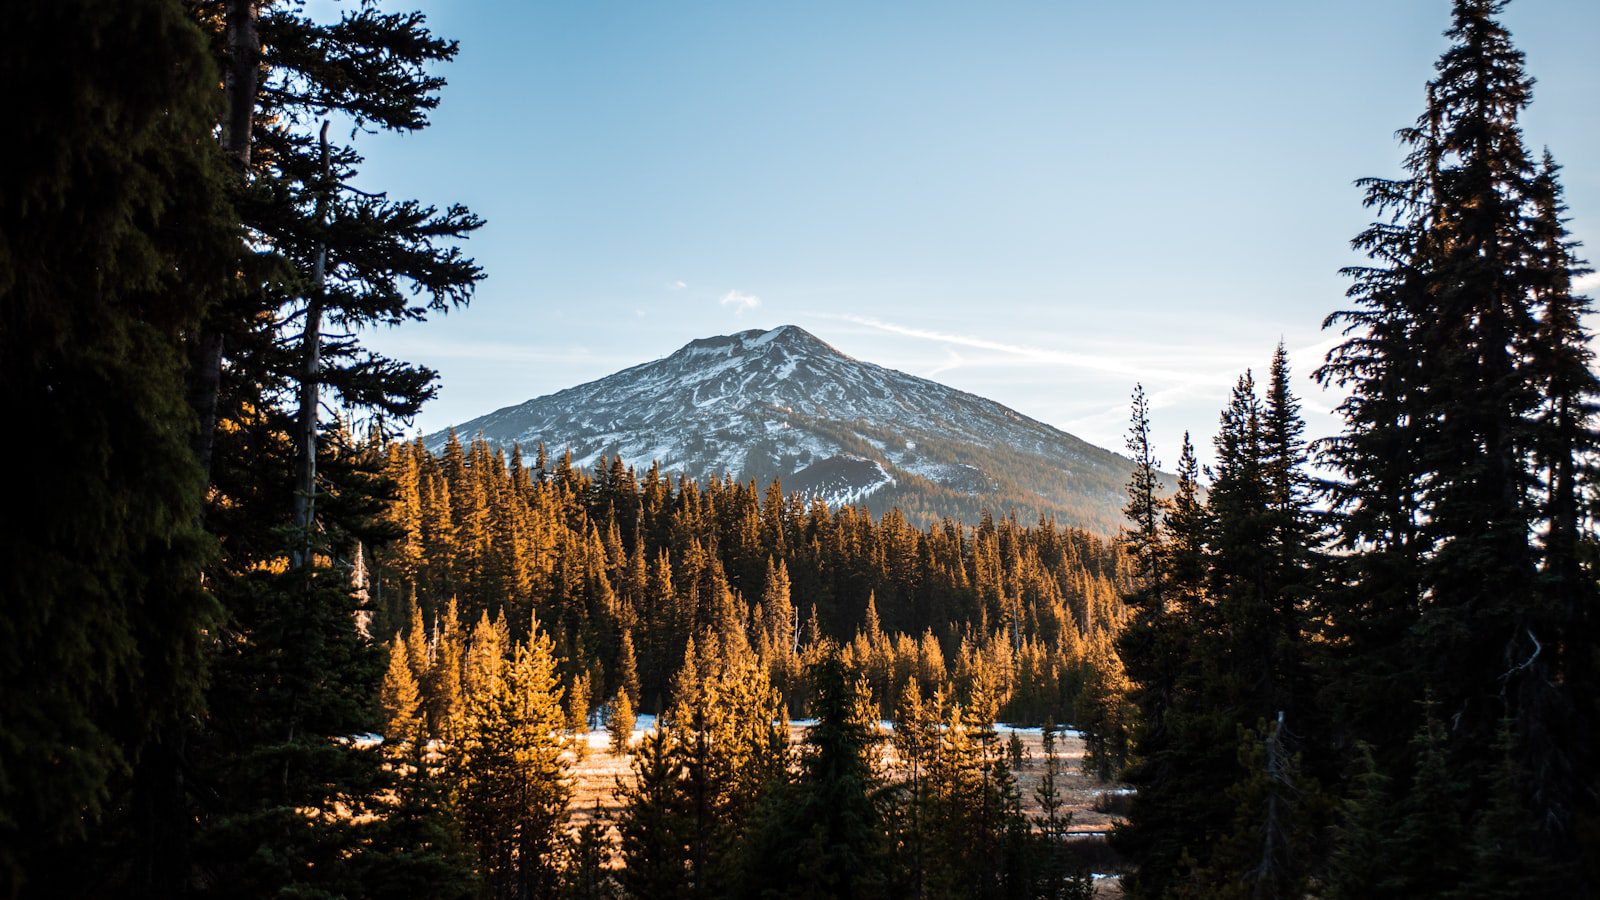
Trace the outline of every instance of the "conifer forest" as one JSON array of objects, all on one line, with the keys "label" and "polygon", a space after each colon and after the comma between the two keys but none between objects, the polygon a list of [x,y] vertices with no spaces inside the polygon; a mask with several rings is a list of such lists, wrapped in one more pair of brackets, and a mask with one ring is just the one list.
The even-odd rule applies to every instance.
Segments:
[{"label": "conifer forest", "polygon": [[[1535,83],[1498,0],[1430,1],[1443,42],[1384,173],[1311,171],[1367,208],[1342,296],[1326,297],[1319,364],[1299,372],[1282,342],[1238,374],[1210,433],[1185,435],[1173,460],[1159,400],[1129,377],[1122,524],[1099,532],[1009,508],[942,516],[787,490],[783,478],[696,477],[608,452],[578,462],[569,448],[454,432],[430,445],[412,424],[441,388],[440,373],[382,350],[378,329],[427,337],[435,319],[462,316],[494,271],[474,256],[486,224],[471,208],[368,177],[375,140],[423,132],[453,95],[445,82],[470,53],[405,1],[59,0],[13,4],[0,31],[10,151],[0,179],[0,388],[14,474],[0,547],[0,897],[604,898],[1579,898],[1600,896],[1600,409],[1584,251],[1570,231],[1561,162],[1523,127]],[[1312,435],[1298,376],[1335,396],[1333,434]],[[571,318],[549,327],[601,330],[606,322]]]}]

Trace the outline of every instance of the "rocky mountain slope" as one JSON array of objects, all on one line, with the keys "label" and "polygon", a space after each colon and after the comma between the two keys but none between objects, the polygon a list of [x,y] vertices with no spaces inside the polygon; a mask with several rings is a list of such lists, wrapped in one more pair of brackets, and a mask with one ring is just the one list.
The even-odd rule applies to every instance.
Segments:
[{"label": "rocky mountain slope", "polygon": [[[542,441],[552,457],[570,449],[575,465],[591,465],[616,454],[641,472],[653,464],[700,479],[720,474],[765,484],[777,477],[786,490],[836,503],[858,503],[880,513],[897,506],[915,523],[946,516],[975,522],[985,508],[1033,519],[1043,515],[1106,534],[1117,529],[1130,465],[1127,459],[981,397],[846,356],[798,326],[694,340],[670,356],[456,425],[463,441],[481,433],[491,444],[530,450]],[[446,443],[448,431],[423,439],[434,450]]]}]

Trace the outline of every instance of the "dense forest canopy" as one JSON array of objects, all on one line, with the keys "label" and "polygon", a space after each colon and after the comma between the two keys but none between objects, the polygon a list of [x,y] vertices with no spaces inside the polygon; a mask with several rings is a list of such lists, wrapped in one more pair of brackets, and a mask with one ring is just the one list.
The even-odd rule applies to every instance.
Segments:
[{"label": "dense forest canopy", "polygon": [[[1309,444],[1284,349],[1234,384],[1203,470],[1186,436],[1170,492],[1152,448],[1153,405],[1134,391],[1125,527],[1115,541],[1001,510],[913,527],[903,513],[801,503],[776,484],[675,479],[610,460],[591,470],[464,436],[435,453],[393,431],[434,394],[434,373],[366,347],[366,328],[417,322],[466,303],[483,274],[461,245],[482,224],[470,211],[354,189],[368,133],[426,128],[456,49],[419,15],[358,3],[317,19],[302,4],[269,0],[67,0],[18,8],[0,33],[0,67],[22,90],[12,111],[17,153],[0,180],[0,376],[6,421],[25,425],[0,585],[0,885],[9,896],[622,897],[1091,897],[1102,861],[1128,897],[1584,897],[1600,886],[1600,679],[1596,382],[1578,247],[1567,231],[1559,165],[1528,148],[1518,122],[1533,89],[1495,0],[1458,0],[1398,177],[1361,181],[1375,223],[1358,235],[1347,303],[1326,322],[1341,338],[1315,376],[1343,395],[1339,435]],[[1073,831],[1063,745],[1079,741],[1088,775],[1127,783],[1111,839]],[[602,722],[617,760],[616,814],[574,817],[575,773]],[[1001,722],[1038,724],[1038,760]]]},{"label": "dense forest canopy", "polygon": [[[371,553],[368,569],[380,638],[409,622],[408,604],[430,623],[452,602],[464,622],[503,613],[518,631],[533,613],[553,632],[569,664],[615,674],[624,638],[633,645],[647,709],[656,712],[693,634],[734,621],[763,649],[786,652],[827,639],[848,642],[861,630],[888,644],[939,646],[939,657],[961,658],[986,651],[1026,657],[1049,674],[1050,691],[1073,696],[1072,677],[1088,646],[1107,644],[1122,620],[1120,594],[1127,579],[1114,546],[1082,531],[987,516],[973,528],[948,520],[920,531],[894,511],[878,521],[852,506],[830,509],[819,501],[805,504],[775,483],[759,494],[754,483],[671,481],[654,468],[641,477],[615,460],[588,473],[539,455],[527,466],[517,449],[508,457],[479,440],[466,447],[453,438],[439,456],[430,455],[419,443],[389,445],[385,471],[399,491],[388,517],[399,539]],[[1051,703],[1014,711],[1031,722],[1067,712]],[[887,712],[904,679],[877,692]],[[596,679],[592,689],[615,690],[614,677]]]}]

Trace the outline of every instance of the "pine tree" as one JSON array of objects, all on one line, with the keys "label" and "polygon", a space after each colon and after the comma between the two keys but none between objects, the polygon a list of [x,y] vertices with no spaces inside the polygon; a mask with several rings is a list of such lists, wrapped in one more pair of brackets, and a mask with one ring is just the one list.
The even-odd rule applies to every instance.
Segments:
[{"label": "pine tree", "polygon": [[677,733],[682,750],[692,815],[689,839],[692,880],[697,891],[722,892],[737,882],[741,857],[739,852],[767,795],[783,783],[788,766],[787,723],[783,703],[745,643],[735,641],[725,645],[716,634],[706,631],[690,643],[674,691],[674,702],[665,723]]},{"label": "pine tree", "polygon": [[1240,729],[1238,748],[1240,766],[1247,775],[1228,791],[1235,810],[1233,828],[1211,852],[1211,862],[1198,878],[1209,883],[1211,896],[1247,898],[1303,898],[1307,892],[1314,832],[1305,807],[1316,799],[1315,789],[1302,778],[1298,755],[1291,752],[1283,718],[1269,725],[1263,721],[1253,729]]},{"label": "pine tree", "polygon": [[1346,424],[1342,433],[1322,445],[1322,461],[1341,475],[1326,486],[1333,505],[1337,555],[1328,591],[1321,600],[1334,653],[1327,678],[1343,727],[1371,741],[1382,765],[1394,762],[1412,727],[1406,717],[1391,714],[1396,697],[1410,697],[1406,638],[1415,622],[1422,593],[1421,559],[1426,545],[1420,535],[1424,390],[1415,357],[1419,319],[1426,313],[1430,263],[1424,255],[1431,199],[1429,179],[1438,158],[1432,103],[1417,127],[1401,133],[1414,150],[1407,161],[1411,177],[1398,180],[1372,178],[1358,182],[1365,190],[1365,205],[1380,217],[1354,240],[1355,247],[1368,255],[1373,264],[1343,270],[1353,283],[1347,293],[1356,307],[1328,315],[1323,328],[1340,327],[1345,340],[1329,352],[1325,365],[1315,372],[1319,382],[1348,394],[1337,410]]},{"label": "pine tree", "polygon": [[1111,835],[1111,844],[1137,866],[1123,881],[1123,888],[1134,897],[1163,897],[1173,890],[1188,858],[1208,841],[1214,812],[1206,806],[1225,785],[1211,765],[1196,765],[1197,760],[1216,762],[1217,724],[1201,704],[1203,673],[1197,666],[1213,609],[1206,596],[1208,566],[1204,547],[1208,516],[1199,494],[1199,468],[1192,445],[1186,433],[1178,469],[1177,489],[1168,502],[1160,552],[1166,579],[1162,604],[1152,606],[1144,593],[1129,594],[1135,613],[1117,643],[1135,689],[1131,696],[1141,712],[1132,739],[1133,761],[1122,777],[1136,788],[1128,817]]},{"label": "pine tree", "polygon": [[949,893],[969,896],[1004,897],[1024,891],[1029,878],[1025,866],[1027,823],[1021,812],[1020,795],[992,722],[979,713],[972,727],[962,709],[953,705],[930,777],[934,803],[935,843],[948,857],[948,865],[943,868],[943,889]]},{"label": "pine tree", "polygon": [[[402,898],[423,895],[445,898],[466,898],[476,895],[480,886],[474,877],[472,856],[463,841],[459,823],[449,808],[449,783],[444,763],[449,749],[401,737],[407,725],[394,723],[405,716],[390,713],[390,726],[381,745],[384,765],[377,787],[384,798],[373,808],[372,851],[355,856],[357,865],[349,877],[361,895],[377,898]],[[404,709],[404,684],[410,673],[402,652],[391,650],[389,670],[382,695],[386,711],[392,707]],[[412,707],[411,734],[420,736],[422,723],[419,704]]]},{"label": "pine tree", "polygon": [[[306,530],[314,496],[318,398],[323,385],[350,405],[406,417],[431,395],[432,371],[380,356],[357,341],[326,341],[320,333],[322,320],[344,324],[393,324],[465,304],[482,272],[452,244],[482,224],[463,207],[437,208],[366,192],[340,189],[354,179],[362,160],[353,147],[332,145],[318,121],[335,112],[367,126],[408,133],[425,127],[443,80],[429,68],[454,57],[457,45],[430,34],[421,15],[366,8],[346,11],[333,22],[318,21],[291,4],[238,2],[226,17],[197,16],[202,24],[215,29],[215,41],[230,65],[229,124],[223,139],[238,161],[240,204],[256,252],[275,256],[278,284],[242,284],[241,301],[215,311],[213,325],[226,337],[222,353],[208,359],[198,375],[212,375],[223,357],[258,380],[280,379],[294,388],[283,400],[292,407],[298,460],[294,463],[297,529]],[[285,315],[261,318],[255,314],[282,303]],[[263,321],[283,333],[260,336]]]},{"label": "pine tree", "polygon": [[[1167,553],[1161,527],[1161,506],[1156,494],[1158,476],[1150,442],[1149,410],[1140,386],[1135,388],[1128,444],[1135,463],[1124,512],[1133,527],[1122,534],[1136,568],[1130,591],[1123,598],[1133,612],[1127,625],[1117,639],[1117,648],[1133,686],[1130,696],[1140,715],[1131,741],[1136,760],[1125,776],[1140,788],[1140,799],[1158,797],[1175,770],[1166,758],[1172,753],[1171,712],[1177,703],[1183,640],[1175,604],[1169,603],[1161,574]],[[1145,880],[1169,870],[1174,859],[1156,855],[1163,824],[1137,801],[1128,822],[1117,830],[1115,840],[1120,850],[1141,864]],[[1195,496],[1193,481],[1180,482],[1180,499],[1186,486],[1190,500]],[[1185,439],[1185,461],[1193,463],[1192,449]],[[1167,805],[1152,799],[1155,809],[1165,811]]]},{"label": "pine tree", "polygon": [[1435,350],[1422,358],[1436,396],[1426,414],[1431,436],[1423,448],[1428,469],[1425,534],[1433,547],[1424,584],[1432,600],[1417,627],[1419,659],[1454,727],[1455,740],[1479,746],[1479,754],[1493,746],[1504,672],[1518,689],[1523,678],[1539,676],[1518,667],[1555,635],[1525,613],[1533,607],[1534,561],[1530,476],[1519,454],[1540,387],[1511,349],[1532,339],[1536,325],[1523,259],[1528,250],[1522,210],[1529,188],[1530,164],[1517,127],[1517,116],[1529,101],[1531,84],[1504,28],[1494,19],[1503,3],[1459,0],[1449,33],[1454,45],[1441,57],[1433,90],[1439,122],[1438,151],[1449,161],[1434,178],[1432,314],[1424,321],[1420,345]]},{"label": "pine tree", "polygon": [[[188,749],[187,723],[202,714],[202,634],[219,623],[215,601],[202,590],[198,573],[209,552],[199,526],[204,474],[188,438],[196,427],[184,380],[185,337],[199,329],[207,302],[224,292],[240,241],[212,131],[217,72],[182,3],[137,0],[113,8],[83,4],[40,4],[9,11],[0,38],[0,70],[8,84],[35,86],[15,97],[6,115],[12,144],[0,187],[0,391],[8,421],[29,423],[39,431],[10,449],[13,471],[23,473],[6,499],[13,528],[0,553],[0,632],[6,636],[0,666],[0,893],[13,894],[24,885],[41,896],[176,891],[185,876],[189,819],[181,765]],[[88,854],[95,843],[106,848],[98,862]]]},{"label": "pine tree", "polygon": [[610,824],[601,809],[597,799],[590,818],[572,836],[566,862],[561,874],[560,896],[572,900],[607,900],[619,896],[607,863],[611,850],[609,831]]},{"label": "pine tree", "polygon": [[[387,845],[385,756],[348,738],[374,729],[383,672],[382,647],[368,643],[355,626],[373,620],[372,592],[350,583],[347,561],[397,535],[385,507],[395,489],[381,477],[384,458],[342,424],[319,422],[321,401],[335,401],[356,417],[410,417],[433,392],[431,371],[374,353],[360,338],[326,340],[324,322],[353,330],[417,319],[467,301],[479,270],[452,245],[479,224],[470,213],[344,189],[362,163],[356,150],[327,141],[326,116],[337,114],[364,126],[411,132],[424,125],[442,82],[428,67],[453,57],[454,45],[431,35],[422,16],[363,7],[322,22],[295,4],[231,0],[190,9],[224,67],[222,123],[214,131],[232,163],[231,189],[246,229],[228,254],[228,289],[213,295],[202,322],[188,334],[190,401],[199,426],[194,451],[210,481],[205,522],[222,549],[204,575],[228,613],[212,644],[216,673],[189,774],[195,783],[220,785],[197,796],[197,879],[249,893],[295,892],[359,893],[359,877],[372,859],[400,859],[406,848]],[[429,667],[418,666],[424,691],[434,693]]]},{"label": "pine tree", "polygon": [[934,708],[945,713],[934,744],[930,749],[926,778],[923,828],[928,840],[922,859],[925,868],[924,879],[928,892],[937,896],[969,895],[981,889],[979,883],[989,861],[983,858],[987,835],[974,833],[975,822],[988,803],[983,781],[981,752],[970,732],[960,707],[935,698]]},{"label": "pine tree", "polygon": [[[1124,885],[1133,896],[1164,896],[1174,891],[1249,890],[1275,895],[1292,894],[1311,868],[1307,861],[1290,863],[1293,842],[1314,829],[1311,779],[1287,776],[1299,751],[1280,726],[1244,742],[1245,753],[1236,753],[1240,735],[1259,721],[1299,721],[1301,710],[1310,710],[1313,688],[1307,654],[1313,540],[1297,401],[1289,389],[1286,355],[1279,346],[1264,404],[1249,373],[1240,379],[1224,412],[1216,442],[1217,466],[1205,506],[1199,504],[1194,455],[1186,438],[1177,487],[1160,532],[1141,539],[1161,573],[1159,604],[1148,593],[1131,595],[1136,614],[1119,642],[1136,685],[1133,697],[1147,716],[1135,735],[1134,748],[1140,758],[1125,776],[1139,788],[1126,826],[1117,829],[1116,845],[1140,866]],[[1128,508],[1147,523],[1133,534],[1147,533],[1151,515],[1135,492]],[[1148,425],[1136,417],[1134,447]],[[1115,672],[1113,660],[1102,660],[1095,671]]]},{"label": "pine tree", "polygon": [[1469,844],[1465,818],[1467,778],[1449,752],[1448,737],[1444,723],[1438,717],[1436,702],[1425,700],[1422,723],[1411,741],[1411,758],[1415,761],[1409,787],[1402,800],[1400,820],[1390,840],[1400,867],[1392,873],[1390,883],[1401,897],[1430,893],[1448,895],[1458,889],[1468,869]]},{"label": "pine tree", "polygon": [[1313,630],[1310,599],[1316,587],[1319,543],[1311,508],[1308,449],[1302,436],[1305,429],[1298,399],[1291,390],[1287,351],[1281,341],[1274,353],[1262,413],[1262,472],[1267,494],[1265,518],[1271,552],[1269,564],[1271,626],[1274,631],[1267,656],[1274,687],[1274,713],[1283,713],[1292,724],[1301,746],[1320,746],[1327,726],[1314,701],[1315,689],[1308,647]]},{"label": "pine tree", "polygon": [[1010,748],[1000,749],[997,735],[990,736],[985,750],[994,810],[992,871],[984,879],[993,886],[992,895],[1002,897],[1010,897],[1031,891],[1035,876],[1029,821],[1023,811],[1022,796],[1013,760],[1021,757],[1021,746],[1013,732]]},{"label": "pine tree", "polygon": [[[927,823],[929,800],[927,773],[938,739],[941,710],[924,704],[918,682],[910,681],[902,692],[894,713],[894,727],[890,739],[898,765],[897,777],[891,787],[886,811],[891,839],[891,894],[919,897],[926,896],[929,866],[929,830]],[[943,702],[940,696],[934,706]]]},{"label": "pine tree", "polygon": [[534,622],[527,640],[516,644],[509,657],[482,657],[480,671],[468,696],[462,735],[453,765],[456,783],[454,802],[463,822],[465,835],[477,851],[480,872],[492,896],[509,898],[545,894],[555,889],[556,855],[570,791],[562,732],[564,720],[552,641]]},{"label": "pine tree", "polygon": [[745,884],[752,893],[770,892],[785,897],[848,898],[879,895],[885,879],[882,817],[876,801],[878,792],[876,707],[861,676],[847,669],[835,648],[810,668],[811,708],[817,722],[807,729],[798,779],[785,790],[777,791],[764,813],[761,831],[752,839],[745,868]]},{"label": "pine tree", "polygon": [[1333,830],[1332,853],[1327,867],[1326,892],[1330,900],[1363,900],[1367,898],[1398,898],[1402,896],[1391,889],[1390,878],[1395,867],[1391,839],[1396,825],[1395,804],[1391,779],[1377,767],[1370,745],[1358,744],[1356,762],[1348,781],[1351,793],[1343,800],[1338,821]]},{"label": "pine tree", "polygon": [[579,673],[569,681],[566,692],[566,728],[570,733],[580,736],[588,732],[591,709],[589,700],[590,692],[590,683],[587,673]]},{"label": "pine tree", "polygon": [[1299,890],[1309,866],[1295,844],[1312,829],[1309,782],[1298,777],[1298,743],[1284,724],[1300,722],[1300,709],[1309,709],[1311,686],[1304,658],[1308,627],[1302,603],[1309,552],[1299,434],[1302,428],[1288,383],[1287,363],[1281,349],[1275,356],[1267,403],[1260,402],[1248,372],[1236,386],[1216,441],[1217,463],[1207,505],[1207,593],[1216,599],[1194,714],[1208,720],[1204,727],[1217,737],[1210,748],[1186,763],[1212,774],[1214,790],[1197,802],[1202,821],[1235,819],[1232,846],[1193,845],[1189,850],[1214,884],[1240,886],[1265,896],[1290,896]]},{"label": "pine tree", "polygon": [[623,754],[628,752],[636,719],[633,705],[625,688],[620,687],[612,701],[607,724],[613,753]]},{"label": "pine tree", "polygon": [[1587,849],[1580,844],[1583,820],[1600,822],[1600,792],[1584,784],[1580,773],[1596,769],[1595,738],[1600,726],[1600,657],[1584,650],[1597,644],[1595,608],[1600,608],[1600,580],[1594,576],[1592,555],[1585,559],[1580,486],[1592,482],[1599,433],[1595,423],[1600,384],[1592,370],[1591,335],[1583,324],[1592,307],[1589,298],[1573,294],[1573,279],[1590,273],[1566,229],[1559,168],[1547,150],[1533,185],[1534,294],[1541,304],[1536,344],[1530,351],[1543,403],[1536,414],[1533,459],[1543,487],[1538,502],[1545,535],[1540,563],[1540,632],[1561,637],[1551,656],[1532,661],[1538,672],[1522,680],[1522,751],[1542,806],[1546,840],[1561,847],[1560,856],[1593,858],[1600,849],[1600,838],[1590,837]]},{"label": "pine tree", "polygon": [[435,662],[426,700],[431,733],[452,741],[458,733],[464,709],[462,681],[466,638],[460,622],[456,600],[452,596],[446,608],[435,654]]},{"label": "pine tree", "polygon": [[1034,820],[1038,844],[1037,896],[1051,900],[1089,900],[1095,895],[1092,874],[1071,862],[1068,844],[1072,814],[1067,808],[1060,781],[1064,771],[1057,740],[1059,730],[1053,721],[1047,720],[1041,730],[1043,772],[1033,794],[1041,812]]},{"label": "pine tree", "polygon": [[385,742],[418,746],[423,742],[425,721],[422,716],[421,697],[416,680],[413,676],[405,644],[397,634],[388,653],[388,666],[380,693],[380,700],[387,722],[384,732]]},{"label": "pine tree", "polygon": [[1080,710],[1080,727],[1085,731],[1085,752],[1082,760],[1083,770],[1106,782],[1117,774],[1129,762],[1133,713],[1130,700],[1131,685],[1125,674],[1121,659],[1107,641],[1099,639],[1092,644],[1086,658],[1087,673],[1076,708]]},{"label": "pine tree", "polygon": [[1215,650],[1226,666],[1209,686],[1216,694],[1205,699],[1221,708],[1235,707],[1248,722],[1230,722],[1228,731],[1282,709],[1283,694],[1273,671],[1272,654],[1279,637],[1273,569],[1275,562],[1271,538],[1271,494],[1266,467],[1262,407],[1249,371],[1237,381],[1214,443],[1217,459],[1207,503],[1208,594],[1216,599],[1219,625]]},{"label": "pine tree", "polygon": [[632,633],[632,629],[624,628],[621,635],[618,654],[618,667],[616,673],[619,689],[627,695],[631,704],[636,706],[640,702],[641,686],[638,670]]},{"label": "pine tree", "polygon": [[1504,720],[1497,744],[1502,759],[1493,771],[1488,804],[1479,814],[1472,830],[1470,867],[1456,896],[1493,900],[1562,895],[1562,885],[1571,883],[1571,873],[1564,872],[1548,857],[1549,848],[1541,847],[1529,825],[1531,817],[1525,803],[1513,723]]},{"label": "pine tree", "polygon": [[671,899],[691,896],[690,861],[687,851],[692,812],[684,783],[686,772],[675,737],[668,729],[659,727],[643,736],[632,759],[633,778],[627,782],[619,778],[616,795],[622,810],[618,823],[622,864],[618,879],[631,896]]},{"label": "pine tree", "polygon": [[1131,404],[1132,413],[1127,448],[1134,462],[1134,469],[1127,487],[1128,500],[1123,513],[1133,526],[1122,534],[1122,539],[1135,566],[1135,577],[1148,598],[1133,602],[1159,613],[1162,607],[1161,550],[1160,524],[1164,505],[1160,497],[1159,462],[1155,459],[1150,440],[1149,406],[1141,385],[1136,385]]},{"label": "pine tree", "polygon": [[1449,755],[1475,805],[1485,802],[1497,722],[1508,711],[1527,741],[1518,753],[1528,776],[1530,816],[1565,860],[1577,859],[1573,811],[1595,800],[1572,776],[1584,765],[1567,749],[1591,744],[1573,737],[1593,721],[1594,704],[1566,692],[1559,670],[1578,583],[1568,554],[1572,461],[1593,439],[1586,408],[1594,394],[1593,375],[1580,371],[1584,340],[1564,287],[1577,267],[1559,227],[1559,192],[1552,166],[1537,170],[1524,145],[1518,119],[1531,100],[1532,80],[1500,19],[1502,0],[1457,0],[1423,115],[1401,137],[1410,149],[1406,178],[1367,181],[1368,203],[1386,217],[1357,239],[1374,263],[1354,271],[1356,309],[1329,318],[1347,327],[1347,340],[1331,354],[1321,377],[1351,391],[1345,432],[1327,457],[1344,478],[1335,486],[1342,556],[1340,591],[1329,598],[1329,617],[1341,656],[1335,675],[1344,727],[1374,742],[1381,764],[1427,769],[1404,738],[1418,724],[1407,703],[1429,684],[1450,726]]}]

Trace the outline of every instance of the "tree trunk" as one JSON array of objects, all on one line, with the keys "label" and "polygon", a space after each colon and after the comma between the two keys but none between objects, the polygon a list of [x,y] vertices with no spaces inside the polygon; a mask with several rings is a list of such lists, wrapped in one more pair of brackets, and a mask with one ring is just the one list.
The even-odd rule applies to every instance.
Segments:
[{"label": "tree trunk", "polygon": [[[302,367],[297,428],[297,483],[294,498],[294,524],[300,542],[292,556],[296,567],[305,566],[310,559],[314,514],[320,367],[320,328],[325,296],[327,245],[324,237],[319,243],[314,259],[310,290],[307,297],[306,319],[302,340]],[[325,119],[320,130],[321,183],[318,187],[317,216],[319,226],[326,227],[330,190],[330,155],[328,139],[329,122]]]},{"label": "tree trunk", "polygon": [[[223,77],[228,106],[222,130],[222,147],[231,158],[241,185],[247,177],[250,163],[261,48],[257,26],[256,0],[227,0],[225,19],[228,64]],[[196,414],[198,428],[194,443],[196,459],[209,486],[211,473],[224,343],[223,333],[213,304],[212,313],[203,322],[194,346],[191,376],[191,404]]]},{"label": "tree trunk", "polygon": [[192,350],[190,381],[190,402],[196,418],[197,428],[193,441],[194,455],[209,488],[220,390],[221,364],[224,348],[223,336],[216,324],[208,318],[203,323]]}]

